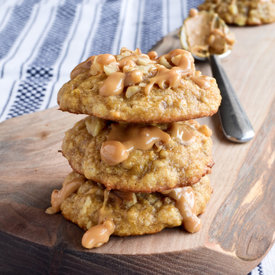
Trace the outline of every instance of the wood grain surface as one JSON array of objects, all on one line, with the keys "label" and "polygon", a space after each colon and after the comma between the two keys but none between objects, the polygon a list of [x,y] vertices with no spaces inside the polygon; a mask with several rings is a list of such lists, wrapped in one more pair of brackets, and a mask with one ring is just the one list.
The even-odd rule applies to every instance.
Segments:
[{"label": "wood grain surface", "polygon": [[[65,176],[70,170],[68,163],[58,152],[65,130],[71,128],[74,123],[83,117],[79,115],[73,115],[53,109],[8,120],[0,124],[0,273],[55,274],[122,274],[245,274],[258,264],[271,247],[275,237],[275,203],[274,169],[275,149],[274,109],[275,81],[275,24],[258,27],[233,28],[238,40],[231,56],[222,62],[255,129],[256,137],[248,144],[234,144],[227,141],[222,134],[217,116],[201,119],[213,129],[213,152],[215,163],[211,177],[214,193],[205,213],[201,216],[203,227],[199,233],[189,234],[179,229],[167,229],[158,234],[138,237],[111,237],[110,242],[102,247],[90,251],[82,248],[80,242],[83,231],[58,214],[50,216],[43,213],[49,204],[52,188],[59,188]],[[210,74],[208,64],[197,64],[204,73]]]}]

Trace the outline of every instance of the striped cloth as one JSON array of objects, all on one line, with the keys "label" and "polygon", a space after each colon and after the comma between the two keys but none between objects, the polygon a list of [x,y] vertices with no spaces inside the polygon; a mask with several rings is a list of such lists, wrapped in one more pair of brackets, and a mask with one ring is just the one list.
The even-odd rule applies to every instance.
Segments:
[{"label": "striped cloth", "polygon": [[[71,69],[83,60],[92,55],[109,52],[116,54],[122,46],[132,49],[139,48],[146,53],[161,37],[179,26],[187,15],[190,8],[198,6],[202,1],[198,0],[189,1],[185,0],[91,0],[0,0],[0,85],[1,89],[0,98],[0,121],[24,114],[46,109],[56,105],[57,93],[62,84],[68,81]],[[259,266],[253,270],[250,274],[275,274],[275,246]]]}]

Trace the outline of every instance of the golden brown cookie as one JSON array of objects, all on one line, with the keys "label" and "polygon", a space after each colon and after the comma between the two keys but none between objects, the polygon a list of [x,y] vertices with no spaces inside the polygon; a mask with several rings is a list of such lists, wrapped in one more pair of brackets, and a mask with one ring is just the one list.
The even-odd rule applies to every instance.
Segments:
[{"label": "golden brown cookie", "polygon": [[91,115],[108,120],[129,122],[136,123],[164,123],[191,119],[206,116],[210,116],[217,112],[221,99],[220,92],[214,78],[201,75],[199,71],[195,71],[194,62],[193,58],[189,52],[179,49],[157,58],[155,52],[148,53],[148,55],[142,54],[139,50],[133,51],[122,48],[120,55],[114,55],[106,54],[90,57],[84,62],[78,65],[71,73],[71,80],[62,86],[58,94],[58,103],[61,110],[66,111]]},{"label": "golden brown cookie", "polygon": [[[77,224],[86,231],[93,226],[97,225],[99,221],[110,220],[114,222],[114,235],[124,236],[150,234],[158,232],[167,227],[176,227],[181,225],[183,221],[182,215],[177,207],[174,199],[160,193],[131,193],[116,191],[111,191],[106,195],[105,188],[101,185],[87,179],[77,190],[64,200],[61,206],[62,215],[67,219]],[[210,198],[212,190],[208,176],[201,178],[201,181],[192,186],[192,192],[194,193],[194,214],[197,215],[203,213]],[[180,189],[191,188],[191,187],[185,187]]]},{"label": "golden brown cookie", "polygon": [[115,189],[136,192],[154,192],[184,186],[198,182],[202,176],[210,172],[213,163],[211,150],[212,146],[211,131],[208,127],[192,120],[184,122],[177,122],[170,124],[144,125],[134,125],[122,123],[116,123],[99,119],[95,117],[88,117],[75,124],[73,128],[66,132],[62,147],[62,153],[68,160],[72,168],[87,178],[103,184],[109,189]]},{"label": "golden brown cookie", "polygon": [[242,26],[245,25],[259,25],[274,22],[275,20],[275,1],[273,0],[261,1],[263,0],[238,0],[234,1],[230,0],[206,0],[203,4],[198,7],[200,11],[201,10],[213,11],[219,14],[219,16],[223,19],[229,24],[234,24]]}]

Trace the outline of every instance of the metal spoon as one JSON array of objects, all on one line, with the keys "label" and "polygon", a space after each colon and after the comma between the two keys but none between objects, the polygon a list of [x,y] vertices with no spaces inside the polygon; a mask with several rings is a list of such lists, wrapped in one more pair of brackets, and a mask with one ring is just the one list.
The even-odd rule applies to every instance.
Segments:
[{"label": "metal spoon", "polygon": [[[234,90],[226,74],[219,61],[219,57],[222,58],[229,55],[231,51],[227,51],[227,52],[219,56],[211,54],[209,58],[204,58],[193,55],[195,59],[202,61],[208,61],[211,67],[213,76],[215,77],[222,96],[222,101],[219,110],[219,115],[222,127],[223,132],[226,138],[232,142],[243,143],[247,142],[252,139],[255,135],[253,128],[243,108],[240,103]],[[162,54],[166,53],[175,48],[179,48],[179,38],[178,36],[179,30],[175,30],[166,36],[151,49],[158,52],[158,54]],[[186,49],[188,49],[188,44],[185,38],[186,44],[182,46]],[[183,32],[180,34],[183,35]],[[184,41],[181,42],[184,44]]]},{"label": "metal spoon", "polygon": [[[208,61],[211,67],[212,73],[216,80],[222,96],[222,101],[219,110],[219,116],[221,121],[222,127],[223,132],[226,138],[233,142],[244,143],[252,139],[255,134],[252,126],[242,106],[241,105],[226,73],[219,62],[219,58],[223,58],[227,56],[232,52],[229,50],[223,54],[219,55],[211,55],[208,57],[203,57],[197,56],[192,53],[195,59],[201,61]],[[181,41],[183,45],[183,48],[188,49],[187,37],[184,31],[181,31]]]}]

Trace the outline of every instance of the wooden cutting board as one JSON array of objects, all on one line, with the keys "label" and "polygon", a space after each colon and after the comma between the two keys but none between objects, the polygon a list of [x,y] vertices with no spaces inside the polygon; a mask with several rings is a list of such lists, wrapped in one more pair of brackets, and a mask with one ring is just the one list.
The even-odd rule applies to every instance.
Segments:
[{"label": "wooden cutting board", "polygon": [[[83,231],[58,214],[53,216],[46,215],[44,211],[49,205],[52,188],[59,188],[65,176],[70,170],[68,163],[58,152],[65,130],[71,128],[74,123],[83,117],[79,115],[73,115],[53,109],[8,120],[0,124],[0,267],[1,273],[9,272],[26,273],[30,274],[36,272],[58,274],[110,273],[145,274],[245,274],[257,265],[271,247],[275,237],[275,187],[274,183],[275,133],[274,123],[275,67],[275,24],[265,26],[233,29],[237,37],[237,43],[230,57],[222,62],[253,125],[257,136],[248,144],[233,144],[224,139],[217,116],[202,119],[213,129],[213,152],[215,163],[211,177],[214,193],[205,213],[201,216],[203,227],[199,233],[189,234],[180,229],[167,229],[158,234],[138,237],[112,237],[109,243],[100,248],[88,251],[82,248],[80,242]],[[205,73],[210,74],[208,66],[200,63],[198,67]]]}]

